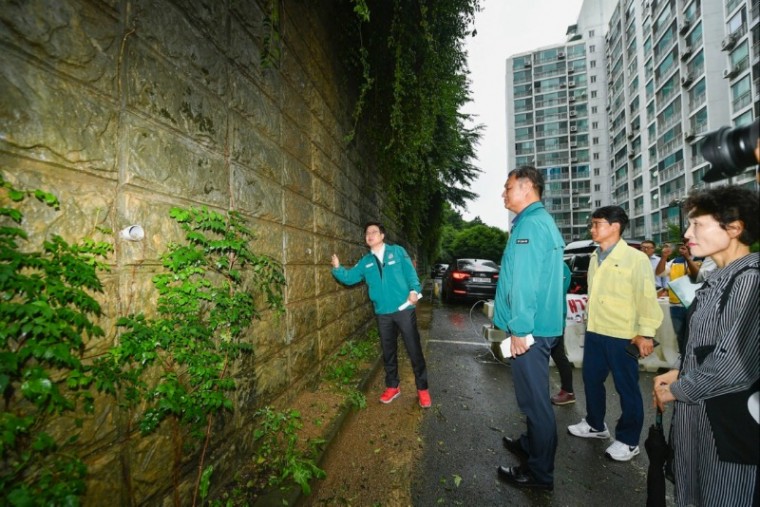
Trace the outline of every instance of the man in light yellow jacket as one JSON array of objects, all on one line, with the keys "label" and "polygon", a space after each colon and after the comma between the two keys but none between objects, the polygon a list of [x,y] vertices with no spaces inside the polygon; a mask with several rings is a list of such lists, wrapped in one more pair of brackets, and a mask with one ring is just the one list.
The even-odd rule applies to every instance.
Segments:
[{"label": "man in light yellow jacket", "polygon": [[657,300],[653,270],[646,254],[629,246],[621,237],[628,223],[628,217],[620,206],[608,206],[597,209],[592,215],[590,227],[592,239],[600,245],[591,256],[588,273],[588,319],[584,345],[583,376],[585,387],[587,416],[579,423],[568,427],[568,432],[576,437],[609,439],[610,434],[604,421],[606,409],[605,380],[611,371],[620,399],[622,413],[615,429],[615,440],[604,453],[615,461],[628,461],[640,453],[639,443],[644,417],[643,401],[638,381],[638,360],[625,349],[632,346],[641,358],[651,354],[654,347],[653,338],[664,317]]}]

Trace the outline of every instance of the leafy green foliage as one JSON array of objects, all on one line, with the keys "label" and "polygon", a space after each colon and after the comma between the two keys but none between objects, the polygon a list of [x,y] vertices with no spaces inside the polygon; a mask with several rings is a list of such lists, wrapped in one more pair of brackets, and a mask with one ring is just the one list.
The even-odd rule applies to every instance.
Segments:
[{"label": "leafy green foliage", "polygon": [[112,249],[110,244],[87,239],[73,246],[58,235],[44,241],[40,252],[21,248],[29,237],[22,228],[23,214],[16,206],[31,196],[48,206],[59,209],[59,201],[54,195],[40,190],[27,191],[17,189],[0,175],[0,198],[7,197],[11,203],[0,205],[0,390],[5,401],[0,417],[0,505],[78,505],[85,486],[86,465],[76,456],[67,451],[67,446],[77,440],[77,433],[64,441],[58,441],[45,430],[51,417],[82,408],[86,412],[93,412],[93,397],[87,389],[93,380],[81,358],[86,339],[103,337],[103,330],[92,321],[101,314],[101,308],[91,294],[103,291],[98,273],[108,268],[102,261]]},{"label": "leafy green foliage", "polygon": [[445,224],[442,231],[440,252],[438,258],[445,262],[449,262],[457,258],[478,258],[489,259],[499,264],[508,237],[507,233],[497,228],[485,225],[477,217],[470,222],[463,220],[460,214],[448,208],[445,213]]},{"label": "leafy green foliage", "polygon": [[357,389],[351,389],[347,394],[347,401],[350,406],[355,410],[360,410],[366,408],[367,404],[366,396],[362,392]]},{"label": "leafy green foliage", "polygon": [[309,482],[314,478],[325,478],[325,472],[317,466],[313,457],[314,449],[321,442],[310,442],[311,450],[305,450],[299,447],[298,430],[302,429],[301,416],[297,411],[291,410],[280,412],[274,411],[268,406],[257,411],[256,416],[261,420],[254,431],[254,438],[258,445],[258,450],[254,460],[261,476],[266,476],[269,487],[278,487],[291,481],[300,486],[304,494],[310,494],[311,490]]},{"label": "leafy green foliage", "polygon": [[338,352],[336,353],[327,361],[329,364],[326,369],[325,378],[336,383],[339,386],[346,386],[355,383],[358,376],[360,363],[363,362],[377,354],[377,340],[364,339],[362,340],[354,340],[348,341],[342,345]]},{"label": "leafy green foliage", "polygon": [[[174,209],[170,213],[185,232],[186,244],[172,244],[161,260],[166,271],[155,276],[153,281],[158,293],[157,315],[150,318],[142,314],[120,318],[116,324],[123,330],[118,345],[110,350],[108,356],[97,363],[99,388],[118,394],[127,405],[142,408],[138,426],[143,434],[151,433],[169,418],[188,430],[192,438],[203,442],[204,454],[211,435],[211,425],[214,415],[233,410],[233,402],[227,395],[235,389],[235,382],[229,375],[230,362],[253,350],[247,334],[253,321],[261,317],[260,306],[264,304],[278,315],[284,311],[282,291],[285,281],[281,266],[271,258],[255,254],[248,246],[255,236],[246,226],[241,215],[233,211],[224,215],[204,208]],[[181,442],[174,443],[184,449]]]},{"label": "leafy green foliage", "polygon": [[501,259],[507,239],[507,233],[496,228],[480,224],[465,229],[459,232],[456,236],[451,246],[451,250],[456,254],[456,257],[464,257],[490,259],[498,264]]},{"label": "leafy green foliage", "polygon": [[437,0],[433,3],[425,0],[351,0],[354,8],[351,14],[359,23],[338,17],[338,22],[344,29],[346,60],[355,70],[358,93],[354,113],[357,130],[355,138],[363,148],[376,151],[371,158],[378,165],[369,169],[379,171],[391,209],[385,210],[403,224],[407,237],[429,255],[435,250],[442,221],[443,206],[445,202],[460,206],[475,196],[466,188],[479,172],[472,162],[481,127],[467,127],[471,119],[458,111],[470,99],[463,39],[471,34],[470,26],[479,7],[479,0]]}]

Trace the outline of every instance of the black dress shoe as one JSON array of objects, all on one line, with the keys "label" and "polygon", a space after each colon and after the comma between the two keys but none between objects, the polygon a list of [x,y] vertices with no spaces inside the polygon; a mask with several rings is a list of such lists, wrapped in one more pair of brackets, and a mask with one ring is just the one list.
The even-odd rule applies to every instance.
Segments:
[{"label": "black dress shoe", "polygon": [[541,489],[546,490],[553,490],[553,483],[545,483],[537,481],[533,475],[526,468],[518,466],[509,467],[501,466],[498,469],[498,474],[499,478],[514,486],[525,488]]},{"label": "black dress shoe", "polygon": [[503,444],[506,449],[524,461],[528,460],[529,454],[525,451],[520,443],[519,439],[513,439],[504,435],[503,440]]}]

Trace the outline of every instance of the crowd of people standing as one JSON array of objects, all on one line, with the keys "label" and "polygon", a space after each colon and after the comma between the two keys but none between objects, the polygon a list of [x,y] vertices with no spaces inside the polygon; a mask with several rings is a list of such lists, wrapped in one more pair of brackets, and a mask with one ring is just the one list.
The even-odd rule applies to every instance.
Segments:
[{"label": "crowd of people standing", "polygon": [[[593,211],[588,230],[598,247],[591,256],[588,273],[588,299],[582,375],[586,402],[586,417],[566,429],[575,438],[613,439],[604,452],[609,459],[626,462],[640,454],[639,443],[644,422],[644,400],[639,386],[638,359],[652,353],[656,344],[654,338],[664,319],[657,296],[667,296],[680,356],[671,370],[655,377],[651,401],[662,411],[673,404],[669,443],[673,450],[673,469],[677,505],[759,505],[758,466],[760,451],[760,254],[749,249],[760,237],[760,208],[757,191],[730,185],[692,192],[683,204],[690,224],[679,246],[663,245],[659,257],[652,241],[644,241],[638,251],[621,239],[629,221],[624,208],[609,205]],[[502,193],[504,206],[515,214],[503,256],[494,304],[494,324],[508,336],[516,402],[527,423],[522,435],[503,438],[503,446],[520,460],[518,464],[498,466],[498,478],[518,488],[553,489],[557,434],[553,406],[575,402],[570,364],[562,361],[567,284],[570,278],[563,260],[564,242],[555,223],[541,202],[544,186],[543,175],[533,167],[521,167],[510,172]],[[431,407],[425,363],[413,308],[420,295],[420,285],[411,260],[403,247],[384,244],[385,229],[374,221],[365,227],[365,240],[371,251],[352,268],[343,268],[335,254],[332,260],[334,278],[347,285],[366,282],[377,317],[386,372],[386,388],[379,400],[388,404],[400,395],[396,349],[397,336],[400,331],[412,363],[420,406]],[[605,422],[606,404],[605,380],[612,374],[622,413],[612,432]],[[684,301],[673,291],[673,282],[687,275],[692,282],[702,284],[692,301]],[[560,395],[549,396],[549,357],[564,367]]]}]

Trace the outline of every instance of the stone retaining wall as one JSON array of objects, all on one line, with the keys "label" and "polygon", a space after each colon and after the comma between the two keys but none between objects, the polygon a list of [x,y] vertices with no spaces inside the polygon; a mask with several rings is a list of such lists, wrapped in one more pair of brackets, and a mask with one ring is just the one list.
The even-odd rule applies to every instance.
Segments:
[{"label": "stone retaining wall", "polygon": [[[285,266],[287,315],[278,320],[268,314],[250,330],[256,355],[235,368],[238,387],[235,414],[216,427],[210,462],[216,466],[215,478],[232,477],[239,463],[250,456],[253,411],[267,402],[285,402],[294,391],[306,385],[320,369],[320,361],[348,337],[363,330],[373,319],[364,288],[344,289],[334,282],[329,271],[329,255],[335,251],[348,263],[363,254],[362,223],[382,217],[383,199],[371,170],[358,170],[361,153],[348,150],[343,140],[349,128],[352,104],[330,34],[328,3],[297,0],[276,1],[279,17],[274,66],[264,69],[261,62],[272,3],[264,0],[30,0],[3,3],[0,13],[0,171],[20,188],[42,188],[58,195],[62,205],[60,212],[29,205],[25,211],[31,248],[53,233],[73,242],[85,236],[96,236],[99,225],[112,229],[115,249],[101,302],[108,339],[90,345],[89,354],[101,353],[116,339],[115,318],[131,313],[150,313],[156,297],[150,279],[160,268],[159,257],[171,241],[181,241],[182,232],[168,214],[170,207],[206,206],[218,210],[237,209],[247,218],[258,236],[253,250],[273,256]],[[171,503],[172,433],[169,427],[146,439],[133,432],[134,420],[109,399],[99,398],[95,416],[87,420],[80,450],[90,469],[85,505],[157,505]],[[147,234],[142,242],[119,241],[117,231],[130,224],[140,224]],[[180,488],[187,505],[197,466],[194,456],[186,464]],[[70,422],[62,418],[57,432],[64,435]]]}]

